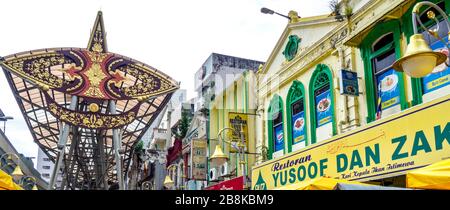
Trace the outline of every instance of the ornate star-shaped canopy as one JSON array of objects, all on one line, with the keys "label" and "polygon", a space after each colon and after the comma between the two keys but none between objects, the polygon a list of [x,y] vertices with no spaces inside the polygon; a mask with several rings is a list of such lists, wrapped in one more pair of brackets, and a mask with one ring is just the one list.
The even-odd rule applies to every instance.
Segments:
[{"label": "ornate star-shaped canopy", "polygon": [[[113,176],[111,171],[112,157],[112,128],[121,128],[122,148],[125,152],[125,162],[129,161],[131,147],[140,139],[169,100],[173,92],[179,88],[179,83],[151,66],[121,55],[109,52],[107,48],[102,12],[100,10],[97,15],[87,48],[54,48],[35,50],[14,54],[1,58],[0,64],[3,68],[8,81],[35,141],[51,158],[55,157],[62,121],[74,126],[69,135],[68,145],[75,141],[79,152],[76,158],[83,158],[87,160],[86,166],[74,166],[73,170],[83,170],[84,175],[95,173],[88,164],[96,162],[94,157],[95,151],[101,150],[101,154],[110,162],[105,166],[108,170],[108,175]],[[77,107],[73,110],[69,109],[70,101],[72,96],[77,96]],[[116,101],[116,113],[110,113],[109,101]],[[71,165],[71,161],[77,161],[74,156],[70,157],[66,155],[66,165]],[[78,167],[87,167],[83,169]]]}]

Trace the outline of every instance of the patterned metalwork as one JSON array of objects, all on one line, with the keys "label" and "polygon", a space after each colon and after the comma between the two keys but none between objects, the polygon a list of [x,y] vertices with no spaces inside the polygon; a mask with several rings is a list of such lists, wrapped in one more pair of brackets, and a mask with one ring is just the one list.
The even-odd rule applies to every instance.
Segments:
[{"label": "patterned metalwork", "polygon": [[[159,72],[155,69],[146,65],[113,53],[104,53],[93,51],[88,51],[84,49],[63,48],[61,49],[51,49],[32,51],[28,53],[19,55],[6,56],[3,66],[10,71],[34,83],[46,85],[51,89],[83,97],[102,100],[124,100],[148,98],[178,89],[178,85],[172,81],[166,76]],[[102,50],[99,44],[95,44],[94,50]]]},{"label": "patterned metalwork", "polygon": [[[173,92],[178,88],[178,83],[166,75],[152,67],[124,56],[108,52],[106,43],[104,26],[101,12],[99,11],[86,49],[76,48],[58,48],[37,50],[6,56],[0,60],[0,64],[3,68],[5,75],[35,141],[46,154],[54,161],[58,150],[58,141],[62,131],[62,122],[72,125],[70,129],[67,145],[68,152],[64,156],[64,174],[63,185],[70,189],[106,189],[118,181],[114,169],[115,162],[112,137],[112,129],[118,129],[121,143],[120,148],[123,158],[123,169],[124,175],[129,170],[132,154],[132,149],[169,101]],[[78,96],[77,104],[74,110],[68,109],[73,95]],[[109,101],[114,101],[116,105],[115,114],[111,114]]]}]

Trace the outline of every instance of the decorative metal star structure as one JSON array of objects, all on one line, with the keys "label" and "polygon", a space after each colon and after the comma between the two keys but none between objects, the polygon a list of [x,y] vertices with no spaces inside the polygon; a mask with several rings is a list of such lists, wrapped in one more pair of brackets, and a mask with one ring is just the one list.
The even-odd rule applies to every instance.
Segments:
[{"label": "decorative metal star structure", "polygon": [[[69,137],[66,144],[68,152],[64,152],[63,163],[64,179],[68,188],[76,189],[95,188],[106,188],[108,182],[116,182],[117,178],[112,171],[115,163],[113,153],[112,130],[117,129],[121,140],[121,151],[124,151],[124,163],[123,172],[127,172],[131,159],[131,152],[134,145],[143,135],[170,99],[173,92],[179,88],[179,83],[160,71],[146,64],[118,54],[108,52],[102,12],[99,11],[86,49],[82,48],[51,48],[24,52],[3,57],[0,62],[10,86],[35,141],[51,159],[57,161],[58,149],[58,142],[61,137],[64,123],[70,125]],[[76,95],[76,103],[71,106],[71,101]],[[114,102],[115,109],[111,109],[111,102]]]}]

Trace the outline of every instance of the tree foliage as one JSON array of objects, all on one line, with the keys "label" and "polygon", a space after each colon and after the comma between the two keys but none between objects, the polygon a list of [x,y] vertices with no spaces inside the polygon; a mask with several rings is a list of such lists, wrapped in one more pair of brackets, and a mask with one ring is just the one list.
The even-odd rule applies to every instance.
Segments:
[{"label": "tree foliage", "polygon": [[188,111],[183,111],[182,114],[180,122],[176,127],[172,128],[172,135],[177,139],[183,139],[187,134],[190,125],[191,119],[189,118],[191,118]]}]

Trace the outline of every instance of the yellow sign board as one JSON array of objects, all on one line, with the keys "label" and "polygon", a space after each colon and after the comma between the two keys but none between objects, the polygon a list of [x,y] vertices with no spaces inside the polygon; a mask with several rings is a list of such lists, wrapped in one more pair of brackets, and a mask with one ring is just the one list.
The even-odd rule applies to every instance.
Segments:
[{"label": "yellow sign board", "polygon": [[242,144],[241,133],[241,128],[243,131],[243,133],[245,145],[245,151],[247,151],[248,145],[248,114],[242,113],[230,113],[228,114],[229,122],[229,127],[233,128],[235,132],[230,132],[229,139],[232,140],[232,144],[230,145],[229,150],[231,152],[239,152],[238,147],[239,144]]},{"label": "yellow sign board", "polygon": [[278,159],[272,160],[253,168],[252,177],[252,189],[256,190],[267,189],[274,189],[324,176],[341,179],[361,181],[366,181],[405,174],[409,170],[419,168],[450,157],[450,95],[441,99],[409,109],[351,132],[342,134],[331,139],[308,147]]},{"label": "yellow sign board", "polygon": [[207,150],[207,144],[206,140],[202,139],[193,139],[191,142],[191,146],[192,152],[191,150],[192,166],[192,179],[195,180],[206,180],[207,162],[207,156],[206,158]]}]

